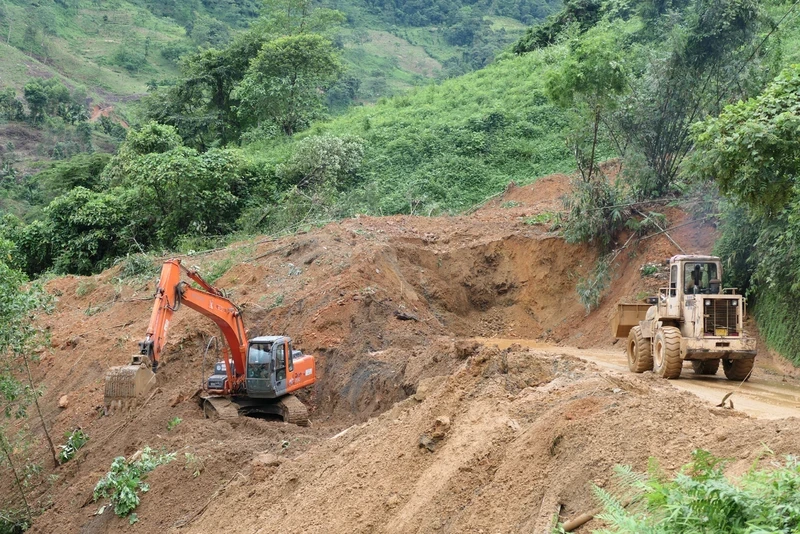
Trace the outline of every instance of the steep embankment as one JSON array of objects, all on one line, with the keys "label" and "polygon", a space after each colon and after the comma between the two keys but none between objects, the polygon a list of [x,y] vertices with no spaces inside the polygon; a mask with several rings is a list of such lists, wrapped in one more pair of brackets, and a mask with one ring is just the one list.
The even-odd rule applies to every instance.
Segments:
[{"label": "steep embankment", "polygon": [[[38,370],[46,387],[44,406],[56,437],[80,425],[91,438],[75,459],[58,469],[50,508],[34,523],[33,532],[160,532],[177,529],[206,533],[234,523],[245,531],[323,532],[542,531],[560,502],[564,517],[593,506],[590,483],[607,484],[613,464],[623,462],[644,469],[648,456],[656,456],[667,470],[678,467],[697,446],[737,459],[732,469],[747,467],[766,446],[777,453],[795,452],[800,432],[784,420],[764,422],[706,404],[660,381],[604,370],[552,348],[549,352],[485,348],[471,340],[474,336],[536,338],[566,345],[611,346],[606,320],[613,303],[660,282],[640,277],[639,266],[671,253],[668,239],[657,235],[618,255],[617,283],[599,311],[586,315],[574,292],[575,281],[589,270],[595,255],[585,246],[569,246],[542,226],[525,224],[526,216],[555,210],[568,178],[555,175],[526,188],[510,187],[504,196],[469,216],[434,218],[398,217],[349,219],[304,234],[245,243],[183,260],[210,276],[225,272],[216,282],[242,304],[250,334],[285,333],[318,357],[319,383],[301,396],[312,409],[312,427],[303,429],[276,422],[247,419],[234,422],[207,420],[190,396],[200,385],[205,350],[216,331],[210,321],[186,309],[176,313],[156,394],[133,415],[101,416],[103,378],[107,367],[125,363],[146,329],[153,288],[153,270],[136,278],[131,261],[95,277],[62,277],[47,284],[60,297],[55,314],[45,319],[53,341]],[[152,472],[134,527],[107,511],[98,517],[90,493],[115,456],[132,454],[146,445],[180,453],[177,460]],[[690,222],[673,233],[674,239],[702,253],[713,240],[713,229],[671,209],[672,222]],[[184,421],[170,431],[166,424],[176,416]],[[67,395],[67,408],[56,407],[60,396]]]}]

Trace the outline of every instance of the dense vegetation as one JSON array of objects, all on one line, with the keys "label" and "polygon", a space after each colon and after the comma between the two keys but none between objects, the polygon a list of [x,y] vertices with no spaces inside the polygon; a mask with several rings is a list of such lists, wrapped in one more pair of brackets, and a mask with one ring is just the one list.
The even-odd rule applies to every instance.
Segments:
[{"label": "dense vegetation", "polygon": [[[370,39],[357,29],[377,17],[406,27],[398,33],[413,41],[415,27],[438,23],[452,47],[471,42],[488,27],[484,14],[513,15],[506,4],[415,3],[313,4],[306,0],[270,0],[257,9],[251,2],[238,1],[225,17],[203,2],[141,3],[142,8],[181,25],[201,48],[167,51],[182,56],[175,81],[154,84],[139,110],[139,125],[130,131],[114,157],[78,154],[31,177],[4,181],[6,211],[16,212],[0,220],[0,234],[14,244],[14,265],[33,276],[44,271],[90,273],[109,266],[116,258],[132,252],[177,248],[187,250],[234,233],[279,232],[358,213],[444,213],[462,211],[503,188],[510,181],[529,182],[539,175],[578,167],[579,175],[559,223],[569,241],[592,241],[607,250],[623,227],[644,233],[659,216],[634,210],[634,203],[708,191],[708,183],[718,183],[728,202],[711,199],[724,233],[719,247],[730,263],[727,275],[752,297],[771,344],[795,353],[797,344],[783,327],[798,289],[794,283],[798,267],[794,245],[796,169],[791,164],[748,166],[746,151],[770,161],[793,162],[794,95],[786,74],[770,85],[796,51],[796,24],[781,17],[793,8],[773,1],[676,0],[669,2],[572,0],[521,38],[513,50],[481,70],[329,118],[332,111],[358,102],[363,80],[351,70],[353,54],[342,38]],[[39,82],[41,89],[19,96],[6,92],[0,107],[7,119],[80,125],[83,115],[74,95]],[[519,18],[543,16],[548,10],[547,3],[514,3]],[[618,155],[623,171],[615,181],[605,176],[599,162]],[[603,283],[598,279],[585,282],[586,303],[597,302]],[[755,141],[741,145],[755,130],[778,143],[762,147]],[[776,121],[746,117],[777,107]],[[743,217],[753,221],[748,227],[726,223]],[[53,93],[40,105],[36,95]]]}]

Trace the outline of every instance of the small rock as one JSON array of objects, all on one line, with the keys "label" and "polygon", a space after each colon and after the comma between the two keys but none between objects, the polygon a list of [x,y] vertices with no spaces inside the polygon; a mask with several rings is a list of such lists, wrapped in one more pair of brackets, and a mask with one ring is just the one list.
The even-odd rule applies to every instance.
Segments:
[{"label": "small rock", "polygon": [[422,434],[419,438],[418,444],[419,448],[424,448],[431,452],[435,452],[435,441],[431,437],[426,434]]},{"label": "small rock", "polygon": [[67,395],[64,395],[59,398],[58,403],[58,407],[62,409],[63,409],[67,408],[69,404],[69,400]]},{"label": "small rock", "polygon": [[520,429],[520,425],[516,421],[512,419],[508,419],[505,424],[514,431],[519,431]]},{"label": "small rock", "polygon": [[387,498],[386,502],[386,506],[389,508],[394,508],[400,503],[400,499],[398,495],[399,494],[393,493]]},{"label": "small rock", "polygon": [[272,453],[268,452],[262,452],[256,456],[251,460],[251,464],[256,465],[261,465],[269,467],[276,467],[280,465],[284,460],[276,455]]},{"label": "small rock", "polygon": [[170,407],[174,407],[183,402],[186,400],[186,396],[181,392],[179,394],[170,401]]}]

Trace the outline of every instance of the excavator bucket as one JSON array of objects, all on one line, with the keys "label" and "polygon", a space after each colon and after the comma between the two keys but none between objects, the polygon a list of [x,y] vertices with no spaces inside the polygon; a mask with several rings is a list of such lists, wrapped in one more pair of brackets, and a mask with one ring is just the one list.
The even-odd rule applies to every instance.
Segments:
[{"label": "excavator bucket", "polygon": [[105,382],[104,404],[107,414],[117,409],[132,410],[155,385],[155,375],[141,356],[135,355],[130,365],[113,367],[108,370]]}]

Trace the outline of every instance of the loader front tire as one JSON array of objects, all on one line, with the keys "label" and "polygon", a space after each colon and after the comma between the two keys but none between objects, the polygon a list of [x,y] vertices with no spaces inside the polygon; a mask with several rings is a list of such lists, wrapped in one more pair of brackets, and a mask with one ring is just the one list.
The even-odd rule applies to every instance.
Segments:
[{"label": "loader front tire", "polygon": [[726,359],[722,360],[724,373],[727,379],[734,381],[745,381],[749,379],[754,363],[755,358],[749,358],[745,359],[734,359],[736,360]]},{"label": "loader front tire", "polygon": [[698,360],[692,361],[692,365],[694,373],[700,375],[714,375],[717,373],[720,363],[720,359],[716,359],[712,360]]},{"label": "loader front tire", "polygon": [[640,326],[635,326],[630,331],[627,343],[627,352],[629,371],[636,373],[642,373],[653,369],[653,359],[651,349],[650,340],[644,338],[642,334]]},{"label": "loader front tire", "polygon": [[681,374],[683,362],[680,352],[680,346],[681,334],[679,329],[675,327],[662,327],[656,333],[654,340],[653,354],[654,372],[663,378],[672,379],[678,378]]}]

